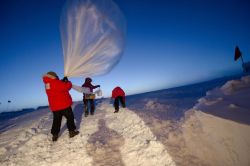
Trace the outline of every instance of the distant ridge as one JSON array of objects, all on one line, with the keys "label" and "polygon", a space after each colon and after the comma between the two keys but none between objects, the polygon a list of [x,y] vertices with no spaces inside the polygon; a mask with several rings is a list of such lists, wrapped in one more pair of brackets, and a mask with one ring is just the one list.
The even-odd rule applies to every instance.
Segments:
[{"label": "distant ridge", "polygon": [[14,118],[22,115],[36,111],[36,109],[32,108],[26,108],[24,109],[20,110],[22,111],[18,111],[4,112],[0,113],[0,121],[2,121]]},{"label": "distant ridge", "polygon": [[210,90],[218,86],[222,86],[224,84],[228,81],[230,80],[239,79],[243,76],[245,76],[242,74],[236,74],[238,75],[226,76],[217,78],[205,81],[195,83],[184,85],[174,87],[170,88],[166,88],[158,90],[151,91],[135,94],[127,95],[130,96],[137,96],[150,94],[148,95],[151,96],[155,93],[156,94],[161,91],[170,91],[181,88],[185,89],[188,88],[196,87],[200,85],[203,85],[203,89],[204,88],[206,89],[205,93],[208,90]]}]

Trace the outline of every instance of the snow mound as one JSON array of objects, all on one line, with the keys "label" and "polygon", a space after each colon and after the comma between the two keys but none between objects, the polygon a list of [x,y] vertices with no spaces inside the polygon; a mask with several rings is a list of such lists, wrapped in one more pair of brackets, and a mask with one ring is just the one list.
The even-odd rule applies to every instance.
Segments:
[{"label": "snow mound", "polygon": [[193,110],[193,114],[185,122],[182,126],[183,137],[185,141],[187,150],[209,165],[224,165],[231,166],[238,165],[245,166],[249,165],[250,161],[249,157],[250,149],[250,139],[249,141],[250,133],[250,126],[241,124],[228,120],[204,113],[204,112]]},{"label": "snow mound", "polygon": [[112,113],[114,109],[111,105],[107,106],[108,105],[104,105],[100,108],[106,111],[105,118],[108,127],[114,130],[118,133],[122,135],[125,140],[124,144],[121,148],[121,153],[123,157],[124,164],[130,166],[143,165],[147,166],[154,165],[168,165],[170,166],[175,164],[165,148],[164,145],[159,142],[151,131],[149,127],[147,127],[142,119],[136,114],[128,109],[124,109],[118,114],[114,116]]},{"label": "snow mound", "polygon": [[104,101],[97,106],[96,115],[85,118],[83,115],[83,108],[82,104],[75,104],[73,108],[76,119],[76,123],[79,128],[80,134],[75,137],[70,139],[66,130],[65,119],[62,123],[61,135],[58,140],[59,141],[53,143],[51,140],[50,129],[52,120],[52,116],[47,114],[40,117],[25,126],[21,126],[15,130],[10,130],[1,134],[0,140],[1,144],[0,149],[0,165],[24,165],[28,166],[39,165],[43,166],[48,165],[55,166],[59,165],[76,166],[80,165],[91,166],[101,166],[105,165],[112,166],[122,165],[137,166],[142,165],[146,166],[157,165],[161,166],[166,165],[171,166],[175,166],[175,163],[162,143],[156,140],[156,138],[151,131],[135,113],[128,109],[121,109],[118,114],[114,114],[114,108],[109,103]]},{"label": "snow mound", "polygon": [[158,102],[156,101],[158,100],[148,100],[145,105],[144,109],[149,110],[166,110],[170,108],[170,106],[168,105],[162,104]]},{"label": "snow mound", "polygon": [[236,166],[234,165],[246,166],[250,165],[250,160],[249,156],[250,152],[250,128],[249,124],[250,110],[249,100],[250,96],[250,77],[243,77],[241,80],[233,80],[228,82],[223,86],[208,92],[206,96],[200,99],[198,104],[196,105],[190,110],[186,112],[185,117],[181,123],[180,128],[172,133],[169,140],[173,144],[178,144],[178,140],[182,140],[184,143],[183,151],[192,155],[200,159],[206,165],[219,165]]},{"label": "snow mound", "polygon": [[207,92],[206,96],[198,100],[199,103],[194,106],[194,109],[198,110],[202,110],[204,112],[226,119],[232,120],[241,123],[250,125],[250,117],[249,119],[250,114],[249,107],[250,109],[250,104],[249,100],[250,96],[250,76],[245,76],[247,77],[243,77],[239,80],[233,80],[229,81],[224,85],[220,88],[216,88],[212,90]]},{"label": "snow mound", "polygon": [[228,94],[229,95],[235,92],[249,87],[250,85],[250,76],[245,76],[247,77],[242,77],[242,79],[240,80],[235,80],[229,81],[224,85],[219,89],[225,94]]}]

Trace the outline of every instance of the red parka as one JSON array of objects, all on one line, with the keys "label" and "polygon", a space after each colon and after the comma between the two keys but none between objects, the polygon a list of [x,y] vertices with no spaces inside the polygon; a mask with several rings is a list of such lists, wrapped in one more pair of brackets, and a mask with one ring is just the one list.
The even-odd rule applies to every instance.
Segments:
[{"label": "red parka", "polygon": [[72,104],[72,99],[70,93],[69,95],[69,91],[72,87],[72,83],[70,82],[64,82],[55,78],[52,78],[47,75],[46,74],[43,78],[44,84],[45,82],[45,87],[48,98],[49,105],[51,110],[54,111],[59,111],[66,108],[70,107]]},{"label": "red parka", "polygon": [[125,103],[125,92],[119,87],[117,87],[113,89],[112,92],[112,98],[114,98],[114,99],[119,96],[122,96]]}]

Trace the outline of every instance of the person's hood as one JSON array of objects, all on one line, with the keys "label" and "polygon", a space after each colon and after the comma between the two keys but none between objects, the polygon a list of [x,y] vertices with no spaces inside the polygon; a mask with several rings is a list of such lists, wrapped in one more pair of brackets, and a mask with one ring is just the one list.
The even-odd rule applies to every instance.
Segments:
[{"label": "person's hood", "polygon": [[89,77],[88,76],[85,80],[85,83],[91,83],[92,81],[93,80]]},{"label": "person's hood", "polygon": [[50,82],[54,80],[57,80],[58,78],[54,76],[49,74],[45,74],[44,76],[43,74],[43,81],[46,83]]}]

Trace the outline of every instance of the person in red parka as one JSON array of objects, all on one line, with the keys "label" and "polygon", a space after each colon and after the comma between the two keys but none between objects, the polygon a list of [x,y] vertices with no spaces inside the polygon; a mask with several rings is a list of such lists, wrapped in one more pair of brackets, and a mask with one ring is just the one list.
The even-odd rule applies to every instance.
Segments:
[{"label": "person in red parka", "polygon": [[75,127],[74,117],[71,106],[72,104],[72,99],[70,93],[69,95],[69,91],[72,87],[72,82],[68,81],[67,77],[64,77],[63,80],[59,80],[59,78],[55,72],[49,71],[51,72],[49,72],[43,76],[43,81],[45,85],[46,93],[48,97],[49,106],[51,110],[53,113],[53,121],[51,131],[52,136],[53,134],[52,141],[57,141],[60,130],[62,118],[64,116],[67,120],[67,127],[69,131],[69,137],[71,138],[80,133],[78,132],[80,131],[76,131],[76,125]]},{"label": "person in red parka", "polygon": [[119,102],[121,102],[123,108],[124,108],[126,107],[125,102],[125,92],[118,86],[112,90],[112,97],[114,100],[114,104],[115,112],[113,113],[118,113],[119,111]]},{"label": "person in red parka", "polygon": [[[89,106],[88,106],[90,103],[90,111],[91,115],[95,115],[94,114],[95,109],[94,98],[92,98],[92,95],[87,94],[83,94],[83,101],[84,105],[85,117],[87,117],[89,113]],[[100,85],[97,85],[95,86],[91,84],[92,80],[91,78],[87,77],[85,80],[84,85],[83,83],[82,87],[89,88],[91,93],[92,91],[93,93],[93,89],[100,87]]]}]

